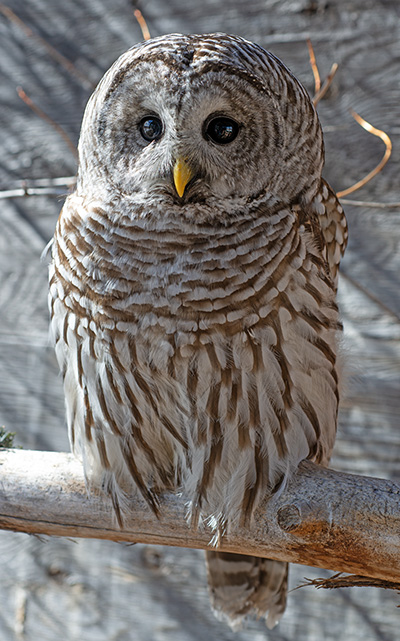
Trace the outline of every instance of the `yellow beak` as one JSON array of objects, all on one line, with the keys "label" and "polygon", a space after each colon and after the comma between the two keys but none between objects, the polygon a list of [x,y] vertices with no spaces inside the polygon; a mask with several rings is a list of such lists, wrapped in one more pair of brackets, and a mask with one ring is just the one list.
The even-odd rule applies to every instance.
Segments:
[{"label": "yellow beak", "polygon": [[173,170],[173,178],[176,190],[179,196],[182,197],[184,193],[186,186],[190,180],[193,176],[193,172],[187,163],[183,158],[178,157],[174,165]]}]

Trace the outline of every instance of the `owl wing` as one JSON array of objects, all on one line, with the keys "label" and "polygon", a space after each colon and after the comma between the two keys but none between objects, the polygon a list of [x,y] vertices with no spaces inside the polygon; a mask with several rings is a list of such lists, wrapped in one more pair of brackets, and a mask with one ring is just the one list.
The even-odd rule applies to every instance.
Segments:
[{"label": "owl wing", "polygon": [[[237,554],[229,554],[216,551],[206,551],[208,579],[212,605],[217,617],[228,622],[233,629],[237,629],[248,613],[266,617],[267,626],[272,629],[285,611],[288,573],[288,563]],[[308,209],[298,209],[299,221],[307,235],[311,236],[311,245],[321,268],[321,279],[325,280],[323,276],[324,267],[330,288],[336,290],[337,286],[339,264],[347,243],[347,224],[343,209],[333,191],[323,180],[319,191]],[[319,441],[325,440],[324,444],[318,443],[314,453],[309,458],[327,465],[333,443],[335,431],[335,421],[333,420],[328,435],[323,434]],[[325,345],[327,350],[329,345],[322,340],[319,347]]]},{"label": "owl wing", "polygon": [[298,204],[297,208],[299,223],[305,232],[311,235],[320,255],[326,264],[326,271],[334,286],[335,294],[337,289],[339,265],[347,245],[348,233],[347,223],[344,211],[335,193],[326,181],[322,179],[320,188],[307,209]]},{"label": "owl wing", "polygon": [[334,282],[335,288],[337,290],[339,264],[347,245],[348,237],[348,232],[347,223],[344,211],[335,193],[326,181],[322,179],[320,192],[317,197],[319,203],[318,210],[318,220],[323,239],[325,258],[329,268],[330,275]]}]

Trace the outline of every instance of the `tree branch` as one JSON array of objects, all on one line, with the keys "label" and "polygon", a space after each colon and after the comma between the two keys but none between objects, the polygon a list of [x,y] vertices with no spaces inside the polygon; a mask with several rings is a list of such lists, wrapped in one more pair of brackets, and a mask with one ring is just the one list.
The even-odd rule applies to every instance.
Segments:
[{"label": "tree branch", "polygon": [[[348,474],[322,468],[310,462],[303,462],[288,487],[259,510],[251,526],[240,528],[222,538],[220,550],[251,554],[394,581],[400,577],[400,483]],[[71,454],[18,450],[0,450],[0,529],[50,535],[107,539],[117,541],[137,542],[207,549],[212,535],[209,529],[191,530],[185,519],[186,503],[184,497],[174,494],[166,494],[161,501],[162,518],[158,520],[141,499],[134,497],[122,531],[115,523],[109,498],[95,493],[87,494],[81,465]]]}]

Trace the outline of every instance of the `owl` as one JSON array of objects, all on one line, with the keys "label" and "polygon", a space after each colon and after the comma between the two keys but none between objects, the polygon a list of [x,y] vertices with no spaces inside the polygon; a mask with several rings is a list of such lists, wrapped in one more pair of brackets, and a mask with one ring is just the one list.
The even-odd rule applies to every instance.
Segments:
[{"label": "owl", "polygon": [[179,491],[189,504],[190,527],[206,526],[213,532],[207,559],[211,601],[217,614],[235,628],[249,615],[263,616],[272,628],[286,609],[287,563],[218,551],[218,542],[236,528],[249,524],[261,502],[279,492],[304,458],[327,465],[335,439],[338,405],[337,345],[341,328],[336,301],[337,270],[348,238],[344,213],[334,193],[321,176],[324,158],[322,133],[318,117],[305,89],[275,56],[243,38],[218,33],[209,35],[167,35],[134,46],[119,58],[101,80],[85,109],[79,145],[79,165],[76,189],[65,201],[53,239],[50,285],[51,328],[64,385],[69,436],[73,452],[82,459],[87,483],[108,493],[121,528],[132,497],[140,495],[157,517],[162,520],[161,493]]}]

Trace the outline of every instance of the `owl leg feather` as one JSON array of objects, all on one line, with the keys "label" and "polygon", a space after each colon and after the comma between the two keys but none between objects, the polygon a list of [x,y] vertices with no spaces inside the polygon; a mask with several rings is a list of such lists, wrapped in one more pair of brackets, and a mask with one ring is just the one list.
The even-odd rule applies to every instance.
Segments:
[{"label": "owl leg feather", "polygon": [[211,602],[214,612],[219,619],[228,623],[233,630],[240,628],[245,617],[252,614],[259,618],[265,616],[267,628],[271,629],[278,623],[285,610],[286,602],[288,575],[288,563],[244,555],[220,552],[206,551],[206,557],[207,571]]}]

